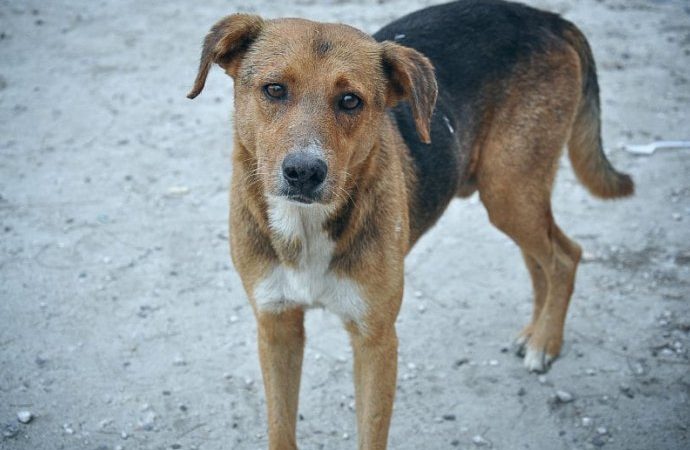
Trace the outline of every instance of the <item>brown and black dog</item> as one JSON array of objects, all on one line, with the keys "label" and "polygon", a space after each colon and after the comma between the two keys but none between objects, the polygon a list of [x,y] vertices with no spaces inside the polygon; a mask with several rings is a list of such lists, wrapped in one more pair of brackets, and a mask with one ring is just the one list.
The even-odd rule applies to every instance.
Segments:
[{"label": "brown and black dog", "polygon": [[199,72],[189,98],[200,94],[211,66],[218,63],[234,80],[235,118],[230,224],[232,257],[257,318],[259,350],[268,408],[269,448],[296,449],[295,429],[304,341],[304,310],[320,306],[340,316],[352,340],[359,449],[384,449],[386,445],[396,383],[397,345],[395,322],[403,295],[403,259],[420,236],[436,222],[452,198],[478,192],[492,223],[518,243],[532,278],[535,302],[531,321],[518,336],[518,348],[529,371],[545,371],[561,349],[564,323],[582,250],[555,223],[549,203],[561,150],[567,145],[574,170],[582,183],[596,196],[608,198],[630,195],[634,190],[631,178],[614,170],[601,149],[598,82],[591,50],[583,34],[571,23],[554,14],[499,0],[468,0],[426,8],[389,24],[372,37],[348,26],[295,19],[264,20],[257,16],[239,14],[225,17],[212,27],[204,42]]}]

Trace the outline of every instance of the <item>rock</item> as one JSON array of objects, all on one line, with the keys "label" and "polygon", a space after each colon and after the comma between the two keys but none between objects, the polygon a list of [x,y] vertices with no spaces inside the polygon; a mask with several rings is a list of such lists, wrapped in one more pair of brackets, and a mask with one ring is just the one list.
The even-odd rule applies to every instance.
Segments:
[{"label": "rock", "polygon": [[17,418],[20,423],[26,424],[30,423],[33,419],[34,417],[33,413],[27,410],[22,410],[24,411],[19,411],[17,414]]},{"label": "rock", "polygon": [[538,378],[538,382],[541,384],[545,384],[547,381],[547,379],[545,375],[539,375]]},{"label": "rock", "polygon": [[13,423],[8,423],[3,425],[2,432],[2,436],[7,439],[16,437],[18,435],[19,431],[19,430],[18,426]]},{"label": "rock", "polygon": [[633,391],[631,387],[627,385],[624,384],[619,387],[621,393],[625,395],[627,397],[632,399],[635,396]]},{"label": "rock", "polygon": [[593,422],[591,418],[587,417],[583,417],[582,420],[582,426],[585,427],[589,427],[591,426]]},{"label": "rock", "polygon": [[486,446],[490,446],[490,442],[480,435],[475,435],[472,439],[472,441],[476,446],[481,447]]},{"label": "rock", "polygon": [[446,414],[442,416],[443,419],[447,421],[454,421],[456,420],[456,416],[453,414]]},{"label": "rock", "polygon": [[606,435],[608,432],[608,430],[604,427],[598,427],[596,430],[599,435]]},{"label": "rock", "polygon": [[604,437],[600,435],[595,435],[591,442],[594,446],[599,447],[603,447],[606,443],[607,442],[605,438]]},{"label": "rock", "polygon": [[556,393],[556,398],[558,402],[563,403],[569,403],[573,401],[574,400],[574,396],[570,393],[566,391],[562,390],[557,390]]},{"label": "rock", "polygon": [[138,427],[145,431],[151,431],[154,429],[155,423],[157,416],[152,410],[148,410],[141,416],[138,422]]}]

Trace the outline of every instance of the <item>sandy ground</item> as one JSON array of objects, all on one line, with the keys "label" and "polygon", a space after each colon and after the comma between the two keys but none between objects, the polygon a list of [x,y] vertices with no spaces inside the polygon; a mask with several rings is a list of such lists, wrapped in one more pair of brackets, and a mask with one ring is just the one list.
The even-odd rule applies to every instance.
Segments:
[{"label": "sandy ground", "polygon": [[[226,222],[231,143],[231,80],[215,69],[205,91],[194,103],[184,98],[195,74],[201,38],[216,19],[233,11],[252,11],[271,17],[287,15],[350,23],[371,33],[392,19],[429,2],[397,1],[274,2],[92,1],[0,1],[0,448],[10,450],[101,449],[257,449],[266,447],[264,401],[255,346],[255,324],[243,290],[229,260]],[[556,220],[587,250],[572,302],[563,356],[546,376],[530,375],[506,346],[530,316],[530,284],[517,247],[491,226],[477,198],[454,202],[440,223],[422,240],[408,258],[405,302],[399,319],[400,373],[390,443],[392,449],[494,448],[499,449],[690,449],[690,150],[668,150],[646,157],[625,153],[623,144],[690,137],[690,6],[686,1],[536,0],[529,3],[557,11],[579,24],[589,37],[600,67],[606,147],[615,166],[634,175],[639,193],[629,201],[594,201],[576,181],[565,159],[553,198]],[[302,449],[352,449],[356,446],[350,349],[337,318],[316,310],[309,317],[298,436]],[[19,423],[16,413],[27,410],[35,416],[29,424]],[[558,389],[573,395],[570,403],[553,400]]]}]

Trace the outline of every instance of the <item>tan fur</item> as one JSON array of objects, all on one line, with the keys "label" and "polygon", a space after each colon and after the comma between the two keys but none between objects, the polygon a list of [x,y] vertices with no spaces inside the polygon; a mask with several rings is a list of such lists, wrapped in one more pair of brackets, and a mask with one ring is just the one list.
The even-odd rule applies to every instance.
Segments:
[{"label": "tan fur", "polygon": [[[322,203],[332,208],[322,230],[335,245],[327,270],[339,278],[353,281],[366,307],[363,317],[345,321],[354,351],[354,368],[359,449],[385,449],[395,393],[397,366],[397,341],[395,322],[403,295],[404,257],[420,235],[411,231],[409,211],[418,184],[408,150],[386,110],[400,101],[409,101],[420,140],[428,142],[437,88],[431,63],[417,51],[389,42],[380,44],[352,27],[293,19],[265,21],[255,16],[234,15],[217,22],[205,40],[199,72],[189,97],[199,95],[212,62],[220,64],[235,81],[235,128],[230,220],[232,257],[257,318],[259,351],[267,402],[270,449],[296,449],[295,430],[300,376],[304,344],[304,312],[301,306],[269,311],[261,307],[255,289],[275,267],[296,268],[303,252],[313,243],[284,237],[271,228],[268,199],[277,194],[281,162],[289,152],[317,143],[325,149],[329,169]],[[557,226],[551,213],[550,196],[559,156],[569,138],[577,172],[594,170],[581,162],[583,155],[598,151],[585,137],[594,113],[582,106],[589,92],[583,90],[583,61],[580,48],[561,42],[534,60],[520,62],[502,90],[501,102],[484,105],[486,113],[472,150],[469,181],[457,189],[458,195],[468,195],[477,189],[493,224],[510,236],[520,247],[531,276],[535,295],[532,321],[522,332],[522,342],[538,371],[560,352],[565,318],[581,251]],[[347,115],[332,108],[340,94],[355,91],[367,106],[356,114]],[[290,96],[283,102],[267,101],[260,86],[275,82],[290,84]],[[587,178],[590,187],[599,185]]]}]

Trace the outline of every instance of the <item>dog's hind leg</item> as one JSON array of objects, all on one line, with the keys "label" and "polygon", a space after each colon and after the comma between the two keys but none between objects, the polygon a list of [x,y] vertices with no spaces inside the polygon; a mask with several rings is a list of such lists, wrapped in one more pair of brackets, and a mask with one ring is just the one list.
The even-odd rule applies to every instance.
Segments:
[{"label": "dog's hind leg", "polygon": [[564,323],[581,252],[579,246],[568,238],[555,223],[551,208],[551,191],[561,153],[568,139],[578,103],[581,97],[580,68],[577,55],[570,49],[556,46],[552,51],[534,57],[517,68],[499,101],[494,107],[494,113],[487,124],[486,139],[480,151],[476,172],[479,195],[488,212],[490,221],[519,245],[531,276],[534,290],[534,308],[531,321],[517,338],[523,352],[525,365],[531,371],[544,371],[561,350]]}]

